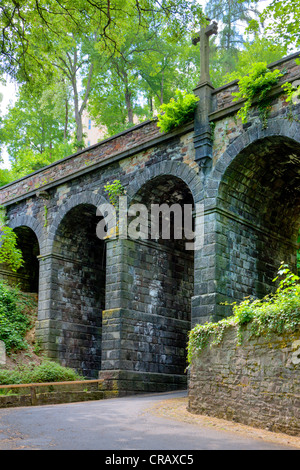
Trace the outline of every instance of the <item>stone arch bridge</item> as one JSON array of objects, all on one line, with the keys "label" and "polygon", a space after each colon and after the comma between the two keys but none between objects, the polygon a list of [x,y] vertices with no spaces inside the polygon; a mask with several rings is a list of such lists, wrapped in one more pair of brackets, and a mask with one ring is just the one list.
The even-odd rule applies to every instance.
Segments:
[{"label": "stone arch bridge", "polygon": [[[86,377],[102,377],[104,386],[120,394],[147,391],[166,391],[186,386],[186,347],[188,331],[197,323],[220,319],[229,313],[223,302],[239,301],[248,295],[262,296],[273,287],[272,281],[282,260],[295,267],[298,234],[300,223],[300,105],[286,103],[280,84],[271,91],[272,103],[267,127],[263,127],[255,106],[247,124],[243,125],[235,116],[242,103],[233,101],[231,92],[238,90],[236,81],[214,90],[209,82],[201,82],[194,91],[201,98],[194,121],[167,134],[160,133],[155,121],[148,121],[52,164],[0,189],[0,203],[7,208],[8,224],[15,230],[25,261],[24,267],[16,273],[1,265],[1,276],[11,282],[19,282],[24,290],[38,293],[39,304],[36,337],[49,357],[82,372]],[[181,240],[145,240],[110,238],[104,241],[96,236],[97,215],[96,207],[109,201],[103,185],[118,178],[126,189],[128,202],[202,204],[204,208],[204,243],[200,250],[188,251]],[[300,79],[300,68],[295,61],[299,54],[294,54],[270,65],[286,72],[280,83]]]}]

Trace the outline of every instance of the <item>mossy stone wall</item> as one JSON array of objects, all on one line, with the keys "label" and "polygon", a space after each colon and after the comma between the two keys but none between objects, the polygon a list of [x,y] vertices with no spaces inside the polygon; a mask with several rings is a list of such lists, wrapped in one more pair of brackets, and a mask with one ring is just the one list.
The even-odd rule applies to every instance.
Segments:
[{"label": "mossy stone wall", "polygon": [[207,345],[199,354],[194,356],[190,370],[189,391],[189,411],[196,414],[202,414],[234,421],[255,427],[268,429],[277,432],[282,432],[292,435],[300,435],[300,328],[293,334],[280,336],[272,334],[267,336],[251,337],[250,332],[251,325],[244,329],[242,345],[238,346],[237,330],[234,326],[225,331],[222,342],[216,346]]}]

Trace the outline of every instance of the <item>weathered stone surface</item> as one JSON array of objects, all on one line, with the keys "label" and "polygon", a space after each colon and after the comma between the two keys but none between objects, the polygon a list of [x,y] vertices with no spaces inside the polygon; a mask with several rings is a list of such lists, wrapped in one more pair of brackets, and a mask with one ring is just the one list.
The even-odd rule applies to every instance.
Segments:
[{"label": "weathered stone surface", "polygon": [[300,409],[299,404],[300,376],[299,372],[300,362],[300,330],[292,334],[287,334],[279,336],[273,334],[269,337],[251,337],[249,328],[244,330],[242,345],[237,347],[236,329],[233,327],[225,332],[223,340],[219,346],[206,346],[193,360],[189,377],[189,410],[194,413],[201,414],[232,420],[256,427],[265,428],[277,432],[283,432],[293,435],[300,435]]},{"label": "weathered stone surface", "polygon": [[[295,267],[296,239],[300,223],[299,159],[300,155],[300,105],[287,106],[278,86],[273,92],[268,128],[263,128],[257,110],[253,107],[248,124],[244,126],[235,115],[241,104],[233,104],[231,93],[238,84],[232,83],[212,91],[212,111],[207,118],[215,125],[212,146],[212,165],[204,173],[195,160],[194,121],[167,134],[161,134],[154,121],[144,123],[51,165],[0,189],[0,203],[6,205],[9,224],[16,232],[26,260],[24,271],[13,273],[2,265],[0,275],[11,282],[20,283],[23,289],[36,292],[39,298],[39,307],[36,336],[49,357],[74,368],[93,378],[100,372],[120,371],[147,375],[157,387],[165,390],[165,382],[158,379],[159,374],[168,378],[171,387],[180,382],[180,376],[185,383],[185,351],[188,331],[193,324],[222,318],[230,313],[230,307],[224,305],[225,301],[238,301],[246,295],[261,296],[274,287],[273,279],[282,260]],[[101,242],[96,236],[96,226],[102,217],[96,215],[96,207],[109,201],[104,185],[118,178],[126,191],[129,203],[143,203],[149,208],[151,204],[174,203],[195,205],[200,202],[204,208],[204,245],[198,252],[186,251],[184,243],[177,240],[112,240]],[[288,70],[284,79],[293,80],[300,76],[300,67],[295,64],[296,54],[273,65]],[[129,378],[118,381],[118,387],[129,387]]]}]

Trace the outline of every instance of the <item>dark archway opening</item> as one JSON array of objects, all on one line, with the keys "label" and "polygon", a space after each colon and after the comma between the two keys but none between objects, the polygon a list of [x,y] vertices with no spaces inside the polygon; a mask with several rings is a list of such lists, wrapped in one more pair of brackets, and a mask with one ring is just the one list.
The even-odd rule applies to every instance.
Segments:
[{"label": "dark archway opening", "polygon": [[219,292],[229,299],[236,300],[241,300],[248,295],[262,297],[275,288],[273,280],[282,261],[286,262],[294,272],[297,268],[297,243],[300,221],[300,145],[291,139],[280,137],[269,137],[252,144],[240,153],[229,166],[224,174],[219,190],[218,205],[218,237],[217,267]]},{"label": "dark archway opening", "polygon": [[39,262],[38,257],[40,253],[38,240],[33,230],[25,226],[21,226],[13,229],[17,236],[17,248],[21,249],[24,264],[17,272],[15,276],[18,284],[23,292],[35,293],[38,294],[39,286]]},{"label": "dark archway opening", "polygon": [[[159,235],[154,239],[151,230],[151,213],[153,216],[153,205],[165,205],[170,208],[176,204],[181,208],[182,218],[185,210],[190,211],[192,223],[194,206],[192,194],[186,184],[179,178],[169,175],[163,175],[155,178],[144,185],[133,198],[131,204],[139,203],[147,207],[148,213],[148,239],[131,240],[132,249],[130,258],[129,273],[132,279],[130,289],[129,309],[134,312],[137,319],[135,327],[137,341],[132,343],[133,349],[128,355],[128,359],[134,363],[134,369],[138,371],[168,374],[175,376],[184,376],[186,372],[186,352],[188,333],[191,328],[191,300],[194,293],[194,252],[186,249],[186,239],[182,230],[182,237],[177,239],[174,235],[174,228],[178,227],[178,219],[171,210],[168,220],[170,231],[170,237],[163,239],[162,218],[160,216]],[[181,222],[183,227],[183,218]]]},{"label": "dark archway opening", "polygon": [[81,204],[70,210],[66,215],[58,227],[53,247],[53,258],[55,277],[54,285],[56,312],[56,318],[60,323],[58,354],[58,358],[63,365],[74,368],[82,373],[87,377],[97,377],[101,367],[102,313],[105,305],[106,248],[104,242],[96,236],[96,226],[100,219],[96,215],[96,207],[88,204]]}]

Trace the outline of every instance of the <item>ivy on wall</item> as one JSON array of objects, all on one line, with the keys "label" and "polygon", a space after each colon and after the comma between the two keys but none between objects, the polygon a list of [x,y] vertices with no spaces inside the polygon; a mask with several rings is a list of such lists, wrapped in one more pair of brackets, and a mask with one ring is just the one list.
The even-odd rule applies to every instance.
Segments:
[{"label": "ivy on wall", "polygon": [[253,299],[247,298],[239,304],[233,303],[233,315],[218,322],[214,323],[213,322],[202,325],[196,325],[191,331],[189,335],[188,348],[188,362],[191,363],[194,356],[202,351],[204,347],[208,345],[212,346],[220,344],[226,329],[232,327],[236,327],[238,331],[238,344],[242,344],[242,336],[243,326],[250,324],[252,336],[256,336],[274,334],[292,333],[300,326],[300,277],[291,272],[288,266],[284,263],[280,266],[277,277],[273,281],[279,281],[279,285],[275,293],[267,296],[262,299]]},{"label": "ivy on wall", "polygon": [[266,62],[259,62],[254,64],[248,74],[240,79],[238,83],[239,88],[239,92],[233,92],[234,99],[233,101],[245,100],[245,102],[238,112],[238,116],[245,124],[248,120],[250,108],[255,104],[258,107],[263,125],[263,128],[267,126],[268,113],[270,109],[270,104],[271,100],[268,96],[269,93],[274,86],[278,84],[280,78],[284,75],[280,70],[276,69],[272,71],[268,68]]}]

